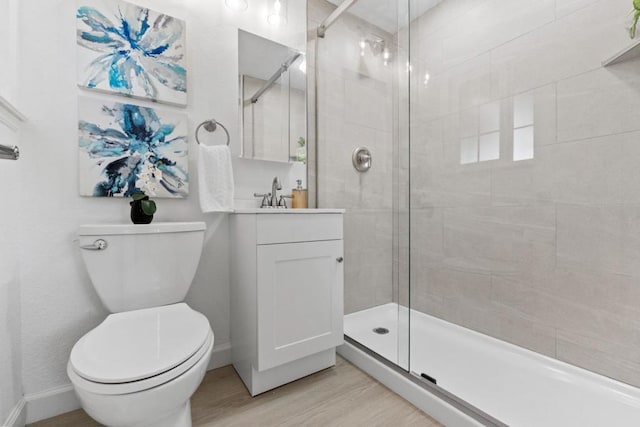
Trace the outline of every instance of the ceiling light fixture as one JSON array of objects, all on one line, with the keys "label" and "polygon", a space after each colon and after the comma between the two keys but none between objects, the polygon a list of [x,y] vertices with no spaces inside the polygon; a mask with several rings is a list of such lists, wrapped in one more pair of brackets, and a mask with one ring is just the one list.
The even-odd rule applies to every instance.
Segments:
[{"label": "ceiling light fixture", "polygon": [[270,8],[267,20],[268,23],[274,26],[286,25],[287,21],[287,7],[286,0],[275,0]]},{"label": "ceiling light fixture", "polygon": [[248,1],[246,0],[225,0],[225,5],[230,9],[237,12],[246,10],[248,7]]}]

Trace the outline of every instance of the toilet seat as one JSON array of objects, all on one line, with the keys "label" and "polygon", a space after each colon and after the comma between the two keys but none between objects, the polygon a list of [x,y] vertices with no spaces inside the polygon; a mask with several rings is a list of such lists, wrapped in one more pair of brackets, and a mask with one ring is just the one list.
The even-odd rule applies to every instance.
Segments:
[{"label": "toilet seat", "polygon": [[141,391],[168,382],[186,372],[202,358],[212,347],[214,338],[207,319],[184,303],[114,314],[107,317],[104,322],[81,338],[74,347],[70,356],[67,371],[72,381],[86,390],[101,394],[120,394]]},{"label": "toilet seat", "polygon": [[140,392],[159,386],[176,379],[189,371],[212,351],[214,340],[213,332],[210,332],[207,341],[195,355],[186,362],[179,366],[171,370],[156,376],[147,379],[126,383],[117,384],[111,383],[106,384],[90,381],[78,375],[74,370],[69,360],[67,367],[67,373],[75,387],[94,394],[103,395],[122,395]]}]

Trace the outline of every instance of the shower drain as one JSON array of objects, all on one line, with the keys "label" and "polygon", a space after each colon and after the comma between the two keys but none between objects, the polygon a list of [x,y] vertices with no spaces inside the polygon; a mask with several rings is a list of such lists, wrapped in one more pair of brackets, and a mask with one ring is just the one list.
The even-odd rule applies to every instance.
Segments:
[{"label": "shower drain", "polygon": [[373,331],[374,333],[382,335],[390,333],[388,332],[390,331],[386,328],[382,327],[377,327],[373,329]]}]

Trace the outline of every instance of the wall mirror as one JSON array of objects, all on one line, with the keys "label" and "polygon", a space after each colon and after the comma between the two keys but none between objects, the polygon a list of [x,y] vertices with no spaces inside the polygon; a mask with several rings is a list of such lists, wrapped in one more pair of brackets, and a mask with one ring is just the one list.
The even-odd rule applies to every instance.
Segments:
[{"label": "wall mirror", "polygon": [[305,54],[297,50],[239,29],[239,56],[240,102],[242,125],[242,148],[241,157],[283,162],[297,162],[306,163],[307,136],[306,111],[306,65]]}]

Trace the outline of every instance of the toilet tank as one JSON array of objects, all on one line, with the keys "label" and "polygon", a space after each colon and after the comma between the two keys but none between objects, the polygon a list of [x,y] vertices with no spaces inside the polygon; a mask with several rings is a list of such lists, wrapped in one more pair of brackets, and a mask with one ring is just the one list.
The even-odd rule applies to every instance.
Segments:
[{"label": "toilet tank", "polygon": [[[81,254],[93,285],[106,308],[113,313],[165,305],[183,301],[189,289],[197,268],[202,250],[206,226],[204,222],[171,222],[173,223],[131,224],[116,224],[84,225],[80,226],[78,233]],[[106,248],[99,250],[85,249],[100,240],[106,241]]]}]

